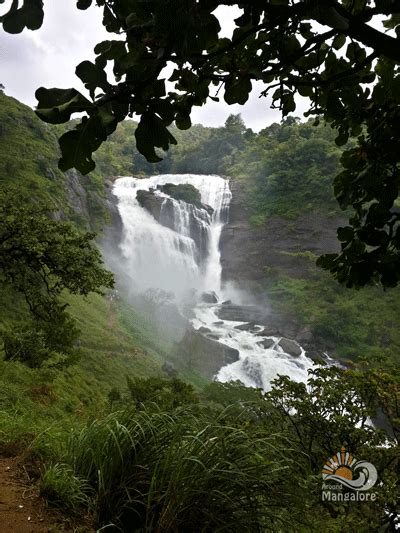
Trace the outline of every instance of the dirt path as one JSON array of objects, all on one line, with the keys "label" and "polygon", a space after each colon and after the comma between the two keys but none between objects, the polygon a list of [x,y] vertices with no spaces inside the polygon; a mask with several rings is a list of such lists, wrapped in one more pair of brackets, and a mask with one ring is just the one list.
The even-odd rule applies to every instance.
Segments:
[{"label": "dirt path", "polygon": [[32,484],[29,484],[29,478],[18,457],[14,458],[6,458],[0,457],[0,533],[44,533],[66,531],[59,522],[56,515],[49,511],[46,507]]}]

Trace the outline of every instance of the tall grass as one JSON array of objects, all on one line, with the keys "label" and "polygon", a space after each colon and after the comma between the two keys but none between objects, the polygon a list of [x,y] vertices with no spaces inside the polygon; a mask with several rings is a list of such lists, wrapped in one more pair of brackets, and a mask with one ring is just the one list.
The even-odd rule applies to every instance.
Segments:
[{"label": "tall grass", "polygon": [[80,509],[88,504],[88,494],[90,494],[90,488],[85,480],[75,475],[71,467],[67,465],[56,463],[45,470],[42,476],[40,486],[40,491],[41,495],[54,505],[67,510],[71,513],[78,513]]},{"label": "tall grass", "polygon": [[170,414],[148,411],[115,413],[101,421],[97,420],[71,437],[69,445],[69,460],[75,476],[85,479],[95,495],[92,499],[93,509],[99,526],[112,523],[123,531],[167,532],[184,531],[262,531],[275,529],[280,516],[276,511],[284,494],[285,455],[273,447],[274,438],[256,427],[252,430],[228,424],[221,419],[214,420],[196,411],[196,416],[181,410]]}]

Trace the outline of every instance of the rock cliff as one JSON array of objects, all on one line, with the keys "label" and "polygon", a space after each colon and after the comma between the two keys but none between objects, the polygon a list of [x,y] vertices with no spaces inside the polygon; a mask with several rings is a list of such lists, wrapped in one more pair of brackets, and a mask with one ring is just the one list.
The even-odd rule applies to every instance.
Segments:
[{"label": "rock cliff", "polygon": [[322,254],[336,251],[339,247],[336,235],[336,228],[345,224],[345,218],[338,216],[330,217],[314,211],[301,215],[295,221],[276,216],[271,217],[261,226],[256,226],[250,223],[251,210],[246,189],[246,181],[231,179],[230,186],[232,194],[228,223],[223,228],[220,244],[223,283],[233,282],[235,286],[249,293],[258,306],[258,312],[249,312],[249,306],[226,305],[221,307],[220,318],[237,320],[252,321],[265,326],[267,335],[289,337],[298,341],[312,357],[320,357],[324,351],[330,352],[335,348],[328,340],[315,336],[309,327],[305,326],[298,317],[284,311],[270,308],[264,286],[269,277],[277,273],[293,278],[312,278],[311,260]]},{"label": "rock cliff", "polygon": [[301,215],[297,220],[290,220],[275,216],[271,217],[262,226],[257,226],[250,223],[251,210],[247,196],[246,181],[231,179],[230,184],[232,197],[229,214],[229,221],[223,228],[220,244],[222,269],[222,277],[224,281],[233,281],[243,288],[250,288],[256,282],[265,279],[266,274],[275,270],[292,277],[309,277],[310,256],[336,251],[339,247],[336,238],[336,228],[344,223],[344,218],[336,216],[332,217],[313,212]]}]

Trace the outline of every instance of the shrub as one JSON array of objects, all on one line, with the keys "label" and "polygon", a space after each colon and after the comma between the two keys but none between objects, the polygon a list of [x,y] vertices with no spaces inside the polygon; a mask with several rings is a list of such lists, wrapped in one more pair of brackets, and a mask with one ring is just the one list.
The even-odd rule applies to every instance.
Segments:
[{"label": "shrub", "polygon": [[[201,415],[193,416],[185,409],[171,414],[149,411],[116,413],[101,421],[95,421],[71,439],[69,449],[70,461],[76,476],[86,478],[95,493],[94,506],[99,526],[112,522],[123,531],[150,531],[155,532],[198,531],[200,526],[202,531],[257,531],[263,529],[266,523],[279,523],[279,515],[272,508],[277,505],[282,495],[279,480],[284,469],[282,456],[272,445],[272,438],[256,428],[244,430]],[[276,462],[276,454],[282,457]]]}]

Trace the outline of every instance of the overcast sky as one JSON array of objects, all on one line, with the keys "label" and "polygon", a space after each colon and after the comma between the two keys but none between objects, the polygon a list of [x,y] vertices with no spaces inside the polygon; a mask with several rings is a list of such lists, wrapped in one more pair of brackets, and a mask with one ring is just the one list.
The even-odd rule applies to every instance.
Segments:
[{"label": "overcast sky", "polygon": [[[83,86],[75,74],[75,66],[85,59],[94,60],[93,48],[95,44],[111,37],[102,26],[102,10],[95,5],[86,11],[78,11],[75,0],[54,0],[45,4],[45,18],[42,28],[36,31],[25,30],[22,34],[10,35],[0,30],[0,81],[5,87],[5,93],[33,107],[36,105],[35,91],[39,86],[64,88],[73,87],[84,92]],[[211,101],[205,106],[193,109],[192,122],[212,126],[223,125],[229,113],[241,113],[246,125],[257,131],[268,125],[281,119],[280,111],[270,110],[270,99],[258,98],[263,84],[257,85],[245,106],[235,105],[229,106],[222,100],[218,103]],[[233,29],[233,19],[241,12],[236,8],[220,7],[217,11],[217,15],[221,22],[223,35],[230,37]],[[305,109],[303,104],[296,113],[299,117]]]}]

